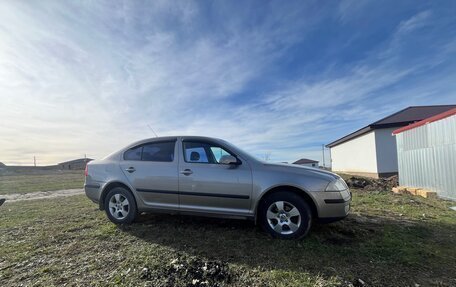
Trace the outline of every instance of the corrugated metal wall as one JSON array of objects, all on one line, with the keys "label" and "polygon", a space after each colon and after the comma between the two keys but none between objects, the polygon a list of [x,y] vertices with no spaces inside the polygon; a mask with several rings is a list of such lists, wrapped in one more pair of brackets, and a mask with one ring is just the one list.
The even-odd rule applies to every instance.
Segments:
[{"label": "corrugated metal wall", "polygon": [[399,180],[400,185],[404,186],[425,188],[436,192],[442,197],[456,200],[456,114],[455,115],[409,130],[403,132],[396,135],[398,156]]}]

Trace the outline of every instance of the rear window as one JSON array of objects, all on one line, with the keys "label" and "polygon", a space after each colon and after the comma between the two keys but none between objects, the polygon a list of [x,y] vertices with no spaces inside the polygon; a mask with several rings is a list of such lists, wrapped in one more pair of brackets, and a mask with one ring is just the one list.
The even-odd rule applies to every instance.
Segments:
[{"label": "rear window", "polygon": [[172,162],[174,159],[174,154],[175,142],[159,142],[155,143],[149,143],[134,147],[128,150],[124,154],[124,160],[150,161],[161,162]]}]

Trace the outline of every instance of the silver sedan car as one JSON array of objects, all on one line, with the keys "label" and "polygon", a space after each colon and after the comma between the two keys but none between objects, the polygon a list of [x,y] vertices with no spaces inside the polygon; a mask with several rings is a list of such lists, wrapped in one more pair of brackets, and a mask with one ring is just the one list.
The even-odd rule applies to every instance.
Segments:
[{"label": "silver sedan car", "polygon": [[205,137],[177,136],[148,139],[136,142],[100,160],[92,161],[87,165],[85,175],[85,193],[93,201],[99,204],[100,209],[105,211],[109,219],[116,224],[129,224],[142,212],[159,212],[247,219],[253,220],[274,237],[292,239],[305,237],[313,222],[332,222],[346,217],[350,208],[351,194],[344,180],[334,173],[317,169],[288,164],[275,164],[259,160],[224,140]]}]

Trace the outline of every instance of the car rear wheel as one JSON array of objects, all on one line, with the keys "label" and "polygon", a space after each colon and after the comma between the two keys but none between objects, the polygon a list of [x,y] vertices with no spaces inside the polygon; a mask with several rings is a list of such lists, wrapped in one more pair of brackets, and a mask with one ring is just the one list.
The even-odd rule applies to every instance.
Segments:
[{"label": "car rear wheel", "polygon": [[262,200],[259,212],[259,220],[263,229],[274,237],[286,239],[297,239],[305,237],[311,228],[312,216],[310,208],[306,201],[301,197],[295,193],[284,191],[276,192],[268,196],[263,200]]},{"label": "car rear wheel", "polygon": [[104,208],[106,213],[108,217],[113,223],[118,224],[128,224],[134,221],[136,217],[137,213],[137,208],[136,203],[133,196],[130,191],[122,187],[116,187],[109,191],[105,198],[104,203]]}]

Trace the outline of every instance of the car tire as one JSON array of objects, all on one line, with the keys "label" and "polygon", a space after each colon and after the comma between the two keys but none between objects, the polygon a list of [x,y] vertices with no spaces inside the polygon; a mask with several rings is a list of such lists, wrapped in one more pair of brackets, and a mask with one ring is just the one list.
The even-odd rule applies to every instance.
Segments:
[{"label": "car tire", "polygon": [[301,239],[307,235],[312,225],[312,213],[309,205],[304,198],[295,193],[287,191],[279,191],[267,196],[262,200],[259,208],[258,219],[261,226],[264,230],[275,238],[288,239]]},{"label": "car tire", "polygon": [[104,200],[104,208],[108,218],[115,224],[128,224],[132,223],[135,219],[137,215],[137,208],[135,199],[130,191],[122,187],[116,187],[108,192]]}]

